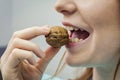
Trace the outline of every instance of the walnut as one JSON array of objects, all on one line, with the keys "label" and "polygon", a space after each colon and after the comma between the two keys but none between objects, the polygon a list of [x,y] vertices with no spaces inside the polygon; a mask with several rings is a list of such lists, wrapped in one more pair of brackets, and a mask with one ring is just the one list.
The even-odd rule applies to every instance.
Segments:
[{"label": "walnut", "polygon": [[48,44],[54,47],[60,47],[68,43],[69,42],[69,38],[68,31],[64,28],[60,26],[54,26],[50,28],[50,32],[47,36],[46,34],[46,40]]}]

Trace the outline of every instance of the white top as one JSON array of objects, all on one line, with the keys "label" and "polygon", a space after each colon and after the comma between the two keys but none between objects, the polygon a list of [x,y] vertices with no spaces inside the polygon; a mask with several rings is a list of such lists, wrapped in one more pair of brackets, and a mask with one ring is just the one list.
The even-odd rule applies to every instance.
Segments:
[{"label": "white top", "polygon": [[42,78],[42,80],[64,80],[62,79],[61,79],[57,77],[55,77],[51,79],[51,75],[45,74],[44,74]]}]

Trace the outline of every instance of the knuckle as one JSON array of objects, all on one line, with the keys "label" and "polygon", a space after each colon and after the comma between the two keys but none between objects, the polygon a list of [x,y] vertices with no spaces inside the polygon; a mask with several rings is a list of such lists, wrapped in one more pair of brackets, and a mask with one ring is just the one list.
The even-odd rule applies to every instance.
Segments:
[{"label": "knuckle", "polygon": [[39,27],[35,26],[31,28],[36,31],[36,29],[37,31]]},{"label": "knuckle", "polygon": [[15,48],[12,50],[12,54],[17,54],[19,51],[19,49]]},{"label": "knuckle", "polygon": [[19,31],[15,31],[13,34],[13,38],[14,38],[18,37]]},{"label": "knuckle", "polygon": [[29,56],[28,54],[27,58],[32,58],[33,57],[33,53],[31,52],[29,52]]},{"label": "knuckle", "polygon": [[11,54],[13,58],[18,58],[19,53],[19,49],[15,48],[13,49]]},{"label": "knuckle", "polygon": [[12,42],[12,45],[15,46],[16,46],[19,40],[19,38],[14,38]]},{"label": "knuckle", "polygon": [[36,27],[32,27],[33,33],[37,34],[38,30],[39,27],[35,26]]}]

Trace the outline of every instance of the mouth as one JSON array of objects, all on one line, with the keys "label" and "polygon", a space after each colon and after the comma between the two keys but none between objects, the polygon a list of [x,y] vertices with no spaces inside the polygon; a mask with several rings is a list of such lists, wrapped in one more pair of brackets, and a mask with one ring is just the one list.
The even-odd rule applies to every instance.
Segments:
[{"label": "mouth", "polygon": [[69,34],[70,42],[77,42],[82,41],[88,38],[90,34],[89,32],[81,28],[78,28],[70,26],[66,26],[67,31],[68,29]]},{"label": "mouth", "polygon": [[65,24],[63,25],[67,27],[64,27],[68,30],[69,36],[70,41],[69,42],[67,45],[67,47],[72,47],[80,44],[84,42],[86,42],[86,41],[90,35],[90,30],[89,32],[86,28],[85,30],[82,26],[79,26],[79,27],[68,24]]}]

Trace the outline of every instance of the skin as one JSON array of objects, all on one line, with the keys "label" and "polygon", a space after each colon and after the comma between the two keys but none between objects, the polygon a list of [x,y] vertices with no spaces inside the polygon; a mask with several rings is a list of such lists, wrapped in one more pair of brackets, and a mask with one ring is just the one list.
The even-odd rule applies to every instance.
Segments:
[{"label": "skin", "polygon": [[[65,25],[66,22],[73,25],[84,29],[89,31],[90,35],[88,39],[84,43],[80,44],[77,42],[78,44],[73,46],[69,47],[68,48],[66,44],[67,53],[68,53],[66,60],[67,63],[72,66],[76,66],[93,67],[93,80],[113,80],[114,72],[120,56],[120,21],[120,10],[118,0],[67,0],[57,0],[55,5],[55,9],[60,13],[63,15],[63,25],[67,26]],[[4,54],[2,55],[1,60],[1,69],[2,75],[4,80],[37,80],[41,79],[43,73],[46,67],[49,62],[59,50],[59,48],[56,48],[50,47],[44,51],[43,51],[34,43],[30,42],[30,40],[38,36],[45,35],[49,34],[49,29],[46,25],[41,27],[33,27],[19,31],[15,32],[12,37]],[[39,58],[36,62],[33,57],[33,53],[34,54]],[[120,69],[117,74],[117,75],[120,74]],[[116,80],[120,79],[119,75]]]},{"label": "skin", "polygon": [[[56,5],[56,10],[62,14],[63,14],[63,25],[71,25],[71,24],[80,28],[82,28],[81,27],[90,32],[90,36],[88,40],[83,44],[79,44],[79,42],[76,43],[78,44],[72,47],[66,47],[68,52],[67,51],[68,55],[66,60],[68,64],[72,66],[76,66],[93,67],[93,80],[112,80],[118,60],[120,57],[120,9],[118,0],[77,0],[57,0]],[[64,24],[67,23],[69,24]],[[85,27],[82,27],[83,26]]]},{"label": "skin", "polygon": [[[49,33],[50,29],[49,30],[48,26],[43,26],[39,27],[33,27],[25,29],[20,31],[16,31],[13,35],[8,45],[6,50],[2,56],[1,59],[1,71],[3,78],[3,80],[40,80],[42,77],[44,71],[47,65],[52,58],[59,50],[59,48],[56,48],[50,47],[44,51],[43,51],[34,43],[30,41],[32,39],[38,36],[45,35],[47,35]],[[34,58],[33,54],[37,56],[38,58],[37,62]]]}]

